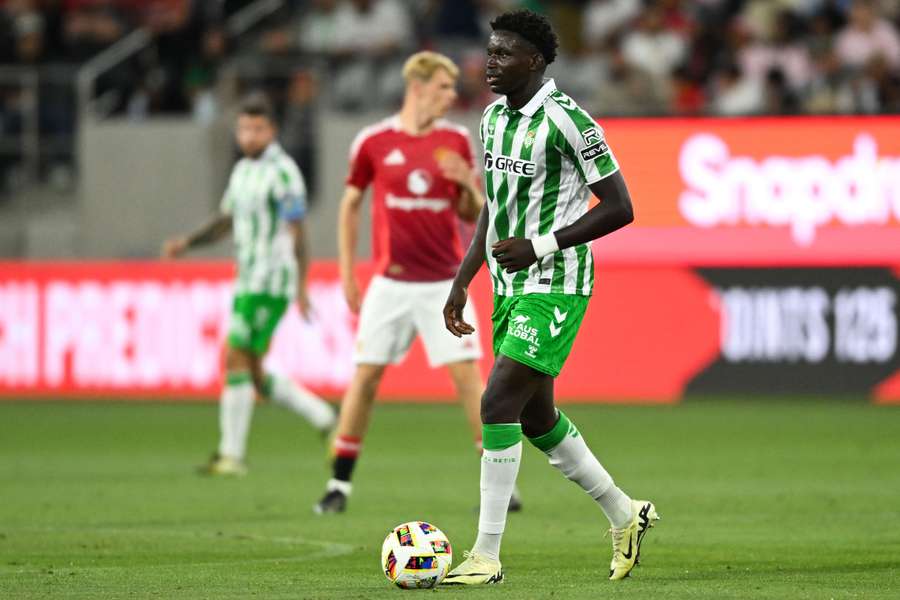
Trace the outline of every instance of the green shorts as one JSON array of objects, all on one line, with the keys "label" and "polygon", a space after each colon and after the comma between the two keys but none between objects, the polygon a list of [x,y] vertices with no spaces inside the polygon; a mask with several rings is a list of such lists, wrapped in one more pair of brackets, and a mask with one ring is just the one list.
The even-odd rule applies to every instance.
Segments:
[{"label": "green shorts", "polygon": [[252,352],[257,355],[265,354],[268,349],[273,334],[289,303],[289,299],[282,296],[274,296],[266,294],[237,294],[234,298],[230,324],[227,340],[231,347]]},{"label": "green shorts", "polygon": [[587,307],[590,297],[586,296],[558,294],[528,294],[515,296],[494,296],[493,326],[493,348],[495,356],[501,354],[554,377],[558,375],[570,352]]}]

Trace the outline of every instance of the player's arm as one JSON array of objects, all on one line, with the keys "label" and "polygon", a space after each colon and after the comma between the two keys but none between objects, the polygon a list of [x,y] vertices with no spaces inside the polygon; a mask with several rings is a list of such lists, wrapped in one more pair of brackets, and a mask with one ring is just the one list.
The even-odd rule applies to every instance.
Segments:
[{"label": "player's arm", "polygon": [[479,189],[475,185],[471,185],[467,188],[462,188],[457,207],[457,215],[463,220],[470,223],[476,221],[479,217],[482,208],[485,202],[484,198]]},{"label": "player's arm", "polygon": [[305,319],[309,319],[311,307],[307,292],[307,280],[309,261],[305,223],[305,218],[307,214],[307,195],[305,181],[298,167],[291,160],[280,165],[279,174],[272,192],[277,200],[280,218],[285,221],[291,237],[293,254],[297,266],[296,303],[301,316]]},{"label": "player's arm", "polygon": [[590,185],[590,191],[601,201],[572,224],[553,233],[559,250],[586,243],[607,235],[626,226],[634,221],[634,213],[631,198],[625,180],[620,171],[616,172]]},{"label": "player's arm", "polygon": [[538,260],[563,249],[583,244],[611,233],[631,223],[634,219],[632,203],[624,178],[619,170],[608,176],[593,183],[589,187],[592,193],[601,200],[598,204],[573,223],[556,231],[530,239],[514,238],[500,241],[493,245],[492,254],[506,271],[513,272],[525,269]]},{"label": "player's arm", "polygon": [[489,218],[488,209],[484,204],[481,209],[474,235],[467,252],[458,270],[443,310],[446,328],[457,337],[474,333],[474,327],[463,320],[463,310],[467,302],[468,287],[486,259],[485,247]]},{"label": "player's arm", "polygon": [[230,214],[221,213],[203,225],[187,235],[177,236],[169,239],[164,242],[162,254],[164,258],[176,258],[188,250],[197,247],[210,244],[220,240],[232,230],[232,218]]},{"label": "player's arm", "polygon": [[445,151],[441,156],[438,163],[444,177],[456,183],[460,189],[460,194],[457,201],[456,212],[459,218],[469,223],[475,222],[478,218],[485,201],[476,181],[475,173],[470,164],[460,154],[450,151]]},{"label": "player's arm", "polygon": [[297,219],[288,220],[288,226],[292,238],[293,252],[297,265],[298,270],[297,289],[297,296],[296,300],[299,311],[304,318],[309,318],[311,307],[307,291],[308,272],[309,260],[307,238],[305,224],[302,218]]},{"label": "player's arm", "polygon": [[338,229],[338,242],[339,268],[343,289],[348,306],[353,313],[359,313],[361,302],[361,296],[354,272],[355,254],[357,244],[361,205],[363,200],[363,190],[351,185],[347,185],[342,198],[339,212]]}]

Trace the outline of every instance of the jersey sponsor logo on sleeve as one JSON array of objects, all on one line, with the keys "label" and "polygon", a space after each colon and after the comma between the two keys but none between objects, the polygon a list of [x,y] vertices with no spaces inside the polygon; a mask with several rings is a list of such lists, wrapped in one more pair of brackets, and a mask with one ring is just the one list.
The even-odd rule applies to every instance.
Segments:
[{"label": "jersey sponsor logo on sleeve", "polygon": [[500,171],[519,176],[534,177],[536,170],[536,165],[534,162],[521,159],[516,159],[502,155],[494,155],[487,150],[484,155],[485,171]]},{"label": "jersey sponsor logo on sleeve", "polygon": [[583,161],[588,162],[597,158],[609,152],[609,148],[605,141],[601,141],[581,150],[581,156]]},{"label": "jersey sponsor logo on sleeve", "polygon": [[602,138],[596,127],[590,127],[580,132],[585,145],[590,146],[598,143],[602,143]]}]

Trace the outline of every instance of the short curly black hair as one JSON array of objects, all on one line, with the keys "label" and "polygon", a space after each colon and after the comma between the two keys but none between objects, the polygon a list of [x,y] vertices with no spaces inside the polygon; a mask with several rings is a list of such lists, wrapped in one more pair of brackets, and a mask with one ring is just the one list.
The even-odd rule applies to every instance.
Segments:
[{"label": "short curly black hair", "polygon": [[493,31],[509,31],[517,34],[535,46],[543,56],[547,65],[554,61],[557,55],[558,39],[548,19],[542,15],[526,9],[523,9],[504,13],[498,16],[489,23]]}]

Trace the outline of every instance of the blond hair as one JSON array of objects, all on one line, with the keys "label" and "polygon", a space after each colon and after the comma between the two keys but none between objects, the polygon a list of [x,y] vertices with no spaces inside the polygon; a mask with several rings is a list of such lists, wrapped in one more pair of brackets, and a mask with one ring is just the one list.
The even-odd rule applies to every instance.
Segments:
[{"label": "blond hair", "polygon": [[403,69],[403,75],[406,82],[409,83],[414,79],[425,81],[430,80],[438,69],[444,69],[452,78],[456,79],[459,74],[459,69],[451,59],[444,55],[431,51],[421,51],[411,56],[405,63]]}]

